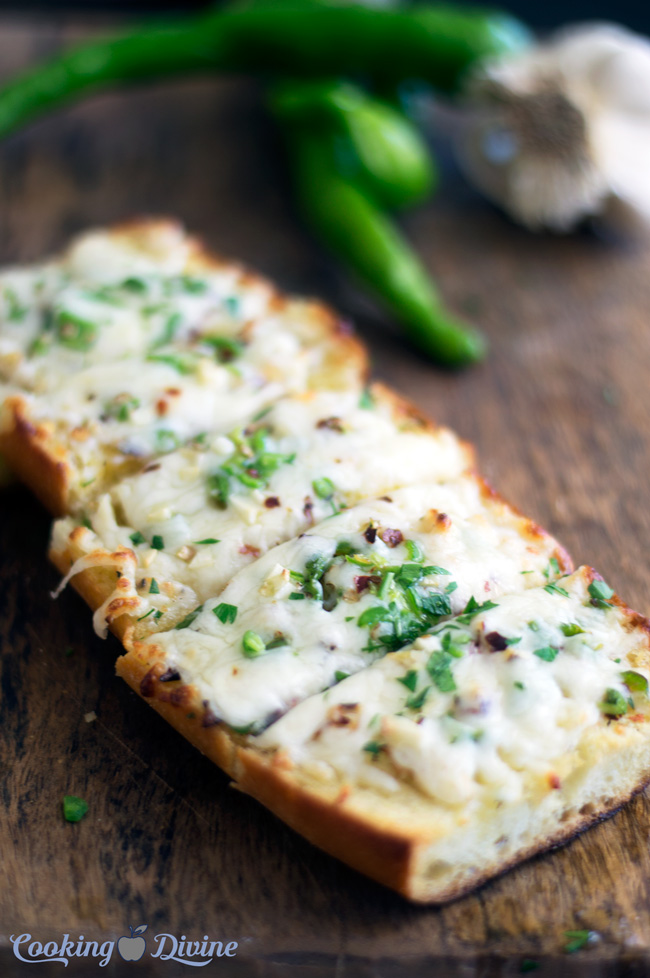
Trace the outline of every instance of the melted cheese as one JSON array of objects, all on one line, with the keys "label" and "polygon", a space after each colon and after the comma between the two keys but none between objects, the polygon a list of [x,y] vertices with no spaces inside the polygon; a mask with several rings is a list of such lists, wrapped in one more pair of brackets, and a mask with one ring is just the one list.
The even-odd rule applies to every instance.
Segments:
[{"label": "melted cheese", "polygon": [[303,391],[318,383],[326,387],[359,386],[361,364],[352,356],[347,364],[338,353],[340,341],[322,309],[314,304],[278,298],[267,285],[231,265],[192,264],[189,238],[164,228],[143,246],[140,241],[107,232],[94,232],[79,239],[62,260],[33,268],[6,270],[0,277],[0,375],[4,395],[22,393],[29,421],[45,424],[64,451],[72,483],[72,506],[77,508],[141,459],[162,453],[205,431],[227,431],[288,391]]},{"label": "melted cheese", "polygon": [[632,669],[640,687],[648,682],[648,639],[641,627],[632,628],[624,612],[615,606],[594,607],[588,589],[592,572],[585,568],[559,581],[561,590],[536,589],[502,598],[497,607],[478,614],[466,623],[446,623],[405,650],[391,654],[356,675],[298,705],[255,740],[260,748],[282,749],[292,762],[323,780],[337,780],[392,792],[405,780],[438,803],[463,807],[487,798],[497,802],[515,802],[528,790],[560,788],[563,779],[587,764],[586,742],[613,721],[606,711],[617,709],[639,721],[650,718],[648,698],[644,691],[631,692],[622,673]]},{"label": "melted cheese", "polygon": [[[471,596],[480,601],[543,582],[545,573],[553,575],[554,540],[547,537],[532,538],[524,532],[525,523],[502,504],[483,497],[475,480],[466,478],[450,485],[417,487],[395,491],[388,500],[366,502],[324,521],[306,535],[273,549],[236,575],[218,599],[211,599],[187,626],[155,636],[156,646],[164,650],[166,664],[179,671],[184,681],[193,683],[218,716],[233,727],[259,727],[309,695],[334,683],[339,673],[355,673],[392,648],[401,647],[443,617],[463,610]],[[225,604],[237,608],[235,622],[222,622],[218,614]],[[259,655],[246,649],[253,632]]]},{"label": "melted cheese", "polygon": [[[458,478],[471,462],[467,452],[450,431],[409,428],[389,400],[376,391],[372,410],[359,407],[359,391],[312,394],[281,399],[244,436],[240,430],[230,437],[220,435],[187,446],[164,457],[144,472],[116,483],[109,495],[85,511],[95,533],[86,536],[83,546],[114,551],[132,547],[141,558],[138,571],[157,580],[180,582],[192,588],[199,601],[218,594],[236,573],[272,547],[299,534],[332,515],[334,509],[352,506],[364,497],[384,494],[398,487]],[[256,458],[271,460],[268,478],[250,481],[245,465],[255,472]],[[62,549],[74,525],[68,520],[54,530],[55,549]],[[215,496],[214,479],[221,474],[228,484],[228,499],[220,505]],[[255,449],[250,436],[255,429],[264,439],[262,448]],[[154,535],[164,543],[161,550],[150,550]],[[223,467],[231,465],[233,458],[238,460],[234,475],[228,475]],[[333,495],[327,499],[322,487],[331,485]]]}]

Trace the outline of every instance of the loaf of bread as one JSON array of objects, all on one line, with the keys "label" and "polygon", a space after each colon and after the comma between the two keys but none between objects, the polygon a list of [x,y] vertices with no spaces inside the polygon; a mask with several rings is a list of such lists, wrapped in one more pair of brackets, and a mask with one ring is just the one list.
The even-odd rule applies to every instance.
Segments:
[{"label": "loaf of bread", "polygon": [[237,265],[214,258],[172,221],[145,221],[83,235],[57,260],[0,272],[0,450],[16,472],[56,516],[49,556],[92,608],[97,632],[113,631],[123,644],[116,671],[151,705],[252,795],[317,845],[412,900],[443,903],[534,853],[553,847],[616,809],[650,778],[650,622],[627,608],[592,568],[573,569],[570,557],[556,540],[501,499],[478,475],[472,449],[381,384],[367,385],[365,351],[338,317],[317,303],[288,298]]}]

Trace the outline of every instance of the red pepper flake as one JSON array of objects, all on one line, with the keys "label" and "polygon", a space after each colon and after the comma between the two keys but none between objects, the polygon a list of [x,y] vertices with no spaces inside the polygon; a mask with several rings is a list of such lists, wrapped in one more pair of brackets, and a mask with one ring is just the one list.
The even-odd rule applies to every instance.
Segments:
[{"label": "red pepper flake", "polygon": [[165,393],[170,396],[180,396],[182,392],[181,389],[173,387],[172,387],[165,389]]},{"label": "red pepper flake", "polygon": [[436,522],[441,530],[442,528],[446,529],[451,526],[451,521],[450,517],[446,514],[441,512],[436,516]]},{"label": "red pepper flake", "polygon": [[159,416],[163,416],[167,413],[169,406],[168,401],[164,398],[160,398],[156,403],[156,411]]},{"label": "red pepper flake", "polygon": [[313,513],[314,503],[310,496],[306,496],[304,500],[303,510],[303,514],[310,525],[313,524]]},{"label": "red pepper flake", "polygon": [[505,650],[508,646],[508,640],[498,632],[494,631],[485,635],[485,640],[494,652]]},{"label": "red pepper flake", "polygon": [[392,503],[393,501],[392,497],[388,496],[389,495],[385,495],[378,498],[382,501],[385,501],[389,503]]},{"label": "red pepper flake", "polygon": [[267,497],[264,503],[265,507],[270,509],[279,507],[281,504],[280,499],[276,496]]},{"label": "red pepper flake", "polygon": [[202,721],[202,726],[206,728],[214,726],[219,723],[219,719],[213,711],[207,704],[207,701],[203,701],[204,711]]},{"label": "red pepper flake", "polygon": [[142,679],[140,685],[140,692],[143,697],[150,698],[154,696],[157,679],[158,666],[154,665],[149,670]]},{"label": "red pepper flake", "polygon": [[390,548],[394,548],[403,542],[403,535],[401,531],[397,529],[385,528],[379,534],[383,542]]},{"label": "red pepper flake", "polygon": [[371,584],[379,585],[382,579],[380,575],[360,575],[354,577],[354,582],[357,593],[361,593],[370,587]]},{"label": "red pepper flake", "polygon": [[161,465],[158,463],[151,463],[145,467],[142,471],[143,473],[147,473],[155,471],[161,468]]},{"label": "red pepper flake", "polygon": [[257,558],[260,556],[260,552],[258,548],[251,545],[244,545],[239,548],[239,553],[243,555],[251,555]]},{"label": "red pepper flake", "polygon": [[178,671],[170,667],[159,677],[160,682],[171,682],[180,680],[180,675]]},{"label": "red pepper flake", "polygon": [[374,544],[377,534],[377,528],[370,524],[365,530],[363,534],[368,543]]},{"label": "red pepper flake", "polygon": [[316,425],[317,429],[327,429],[342,433],[344,430],[343,425],[340,418],[336,417],[329,417],[318,421]]},{"label": "red pepper flake", "polygon": [[559,777],[556,773],[551,773],[547,776],[547,780],[550,788],[554,790],[559,790],[561,787],[561,781]]}]

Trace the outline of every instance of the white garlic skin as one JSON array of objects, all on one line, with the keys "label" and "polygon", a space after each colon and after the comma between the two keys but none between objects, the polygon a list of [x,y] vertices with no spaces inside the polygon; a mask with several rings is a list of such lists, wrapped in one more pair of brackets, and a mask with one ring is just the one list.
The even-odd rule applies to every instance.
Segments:
[{"label": "white garlic skin", "polygon": [[457,144],[459,162],[471,183],[520,223],[533,230],[569,231],[585,218],[602,216],[618,219],[632,215],[650,221],[650,41],[614,24],[588,24],[569,27],[519,54],[486,64],[467,82],[466,111]]}]

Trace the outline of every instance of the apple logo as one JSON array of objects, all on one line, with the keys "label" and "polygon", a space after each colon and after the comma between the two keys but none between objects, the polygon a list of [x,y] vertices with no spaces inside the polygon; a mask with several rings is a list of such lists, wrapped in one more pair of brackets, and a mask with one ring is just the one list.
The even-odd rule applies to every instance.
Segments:
[{"label": "apple logo", "polygon": [[141,959],[145,952],[146,948],[146,942],[144,938],[136,935],[140,935],[147,930],[147,925],[141,925],[136,928],[129,926],[131,937],[124,936],[119,939],[117,943],[117,949],[124,961],[137,961]]}]

